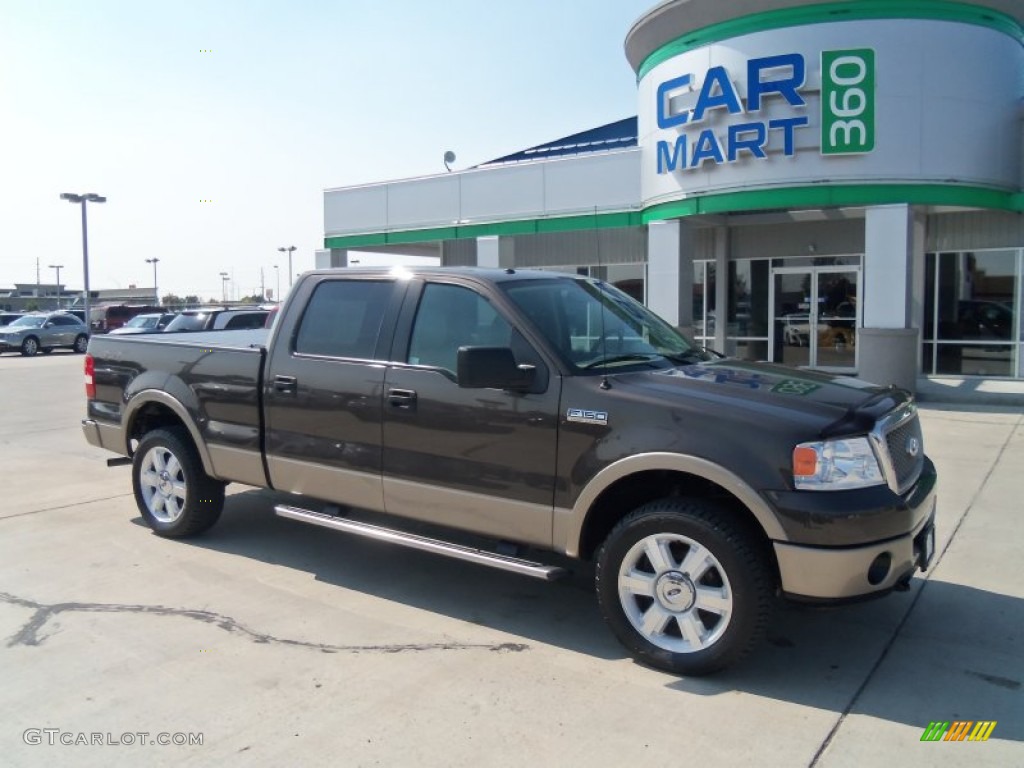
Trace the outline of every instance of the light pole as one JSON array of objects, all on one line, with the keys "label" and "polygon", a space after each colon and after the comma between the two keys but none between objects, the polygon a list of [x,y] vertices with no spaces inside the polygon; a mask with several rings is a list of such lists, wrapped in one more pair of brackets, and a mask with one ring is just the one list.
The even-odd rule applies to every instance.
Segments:
[{"label": "light pole", "polygon": [[279,252],[288,252],[288,279],[289,289],[292,285],[293,278],[292,267],[292,253],[298,249],[294,246],[287,247],[278,247]]},{"label": "light pole", "polygon": [[56,270],[57,303],[57,310],[59,311],[61,307],[60,305],[61,295],[60,271],[65,265],[50,265],[48,267]]},{"label": "light pole", "polygon": [[153,269],[154,279],[153,277],[154,287],[155,305],[160,307],[160,300],[157,285],[157,263],[159,262],[159,258],[155,257],[145,259],[146,263],[150,263],[153,265]]},{"label": "light pole", "polygon": [[228,272],[219,272],[222,280],[222,294],[224,303],[228,302],[227,301],[227,292],[226,287],[229,277]]},{"label": "light pole", "polygon": [[279,304],[281,300],[280,291],[280,282],[279,265],[275,264],[274,266],[276,279],[276,288],[275,299]]},{"label": "light pole", "polygon": [[82,229],[84,291],[84,304],[85,322],[87,329],[91,329],[89,267],[88,254],[87,221],[86,204],[90,202],[97,203],[105,203],[108,199],[95,193],[76,194],[72,193],[61,193],[60,198],[69,202],[81,205]]}]

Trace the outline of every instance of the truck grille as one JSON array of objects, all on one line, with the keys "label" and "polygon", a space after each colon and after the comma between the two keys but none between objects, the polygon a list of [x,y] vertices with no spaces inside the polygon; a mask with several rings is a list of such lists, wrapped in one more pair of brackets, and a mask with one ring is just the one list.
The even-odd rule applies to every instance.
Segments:
[{"label": "truck grille", "polygon": [[911,404],[888,415],[879,422],[875,429],[876,446],[881,448],[882,458],[889,485],[894,492],[901,494],[913,485],[920,476],[924,463],[924,446],[920,421],[915,407]]}]

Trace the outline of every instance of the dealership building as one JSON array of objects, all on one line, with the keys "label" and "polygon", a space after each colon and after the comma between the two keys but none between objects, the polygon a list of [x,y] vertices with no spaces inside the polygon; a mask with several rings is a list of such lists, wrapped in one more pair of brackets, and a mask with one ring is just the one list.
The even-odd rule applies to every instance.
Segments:
[{"label": "dealership building", "polygon": [[1024,5],[1018,0],[947,2],[940,0],[669,0],[650,9],[625,35],[625,56],[637,75],[637,115],[467,169],[439,175],[327,190],[324,194],[325,243],[316,266],[348,266],[350,250],[436,255],[444,265],[556,269],[598,276],[615,283],[708,347],[739,357],[852,374],[925,392],[945,385],[1024,393]]}]

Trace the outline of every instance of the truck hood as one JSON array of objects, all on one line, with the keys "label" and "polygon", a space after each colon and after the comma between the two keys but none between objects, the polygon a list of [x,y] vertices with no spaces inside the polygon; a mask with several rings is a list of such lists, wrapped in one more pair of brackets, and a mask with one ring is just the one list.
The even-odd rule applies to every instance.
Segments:
[{"label": "truck hood", "polygon": [[651,397],[664,406],[671,406],[673,399],[681,403],[696,401],[712,408],[717,405],[732,411],[748,411],[764,420],[803,421],[818,428],[823,436],[870,430],[878,417],[912,399],[910,393],[895,387],[883,387],[852,377],[791,368],[779,365],[723,359],[662,370],[622,374],[611,379],[642,398]]}]

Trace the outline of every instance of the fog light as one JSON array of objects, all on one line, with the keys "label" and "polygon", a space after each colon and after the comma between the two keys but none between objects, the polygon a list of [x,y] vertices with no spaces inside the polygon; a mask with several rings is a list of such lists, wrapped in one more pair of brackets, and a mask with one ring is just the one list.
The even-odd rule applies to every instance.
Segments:
[{"label": "fog light", "polygon": [[890,553],[884,552],[876,557],[872,562],[867,573],[867,579],[872,586],[878,585],[884,581],[890,572],[892,564],[892,558]]}]

